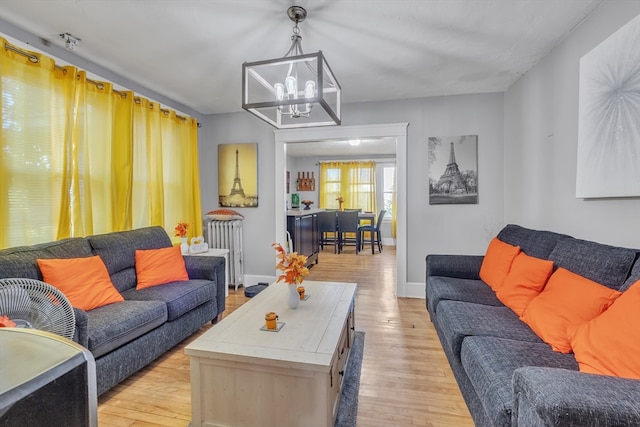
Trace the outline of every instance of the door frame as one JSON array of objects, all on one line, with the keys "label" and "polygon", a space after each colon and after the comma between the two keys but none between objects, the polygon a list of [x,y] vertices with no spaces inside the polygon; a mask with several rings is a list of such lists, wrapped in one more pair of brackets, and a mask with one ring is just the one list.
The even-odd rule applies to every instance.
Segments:
[{"label": "door frame", "polygon": [[283,213],[286,205],[286,143],[309,142],[336,139],[379,138],[394,138],[396,146],[396,269],[396,293],[398,297],[406,297],[407,277],[407,219],[406,188],[407,176],[406,172],[407,160],[407,130],[409,123],[393,123],[368,125],[305,128],[274,131],[275,137],[275,183],[274,187],[275,199],[275,242],[281,242],[285,240],[286,224],[286,218]]}]

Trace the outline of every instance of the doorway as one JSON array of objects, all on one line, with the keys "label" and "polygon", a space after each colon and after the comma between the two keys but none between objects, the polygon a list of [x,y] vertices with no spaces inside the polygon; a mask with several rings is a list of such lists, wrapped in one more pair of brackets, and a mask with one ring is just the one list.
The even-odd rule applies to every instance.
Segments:
[{"label": "doorway", "polygon": [[286,204],[286,163],[285,144],[292,143],[341,139],[372,138],[394,138],[396,149],[397,175],[396,202],[397,213],[396,218],[396,254],[396,278],[397,296],[401,297],[406,296],[407,275],[406,266],[407,262],[406,211],[406,175],[407,153],[407,131],[408,123],[353,126],[344,126],[296,129],[275,131],[275,170],[280,172],[275,175],[275,241],[281,241],[285,235],[286,227],[285,215],[283,214]]}]

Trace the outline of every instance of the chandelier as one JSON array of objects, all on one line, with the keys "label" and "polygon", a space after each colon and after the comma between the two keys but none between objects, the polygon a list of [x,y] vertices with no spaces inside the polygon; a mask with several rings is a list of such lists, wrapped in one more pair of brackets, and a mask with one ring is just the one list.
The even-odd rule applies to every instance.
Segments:
[{"label": "chandelier", "polygon": [[291,6],[287,11],[288,16],[294,23],[291,47],[282,58],[246,63],[242,67],[242,108],[246,110],[275,127],[281,129],[333,125],[341,124],[340,111],[341,89],[322,52],[304,54],[302,49],[300,31],[298,24],[304,21],[307,15],[306,10],[299,6]]}]

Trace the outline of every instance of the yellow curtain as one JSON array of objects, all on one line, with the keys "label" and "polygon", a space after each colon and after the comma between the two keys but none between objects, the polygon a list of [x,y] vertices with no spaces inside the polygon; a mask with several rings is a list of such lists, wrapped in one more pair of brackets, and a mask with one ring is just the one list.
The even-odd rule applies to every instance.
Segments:
[{"label": "yellow curtain", "polygon": [[319,207],[327,209],[335,209],[339,207],[338,197],[342,197],[344,201],[342,207],[346,209],[360,209],[364,211],[376,212],[375,182],[375,162],[371,161],[363,162],[351,161],[353,162],[327,162],[321,163],[321,181],[319,199]]},{"label": "yellow curtain", "polygon": [[162,147],[164,162],[162,183],[164,187],[165,201],[164,214],[165,224],[175,224],[180,221],[189,223],[188,236],[201,236],[203,232],[202,228],[200,193],[197,147],[197,122],[192,119],[185,119],[176,116],[175,112],[162,111],[161,122]]},{"label": "yellow curtain", "polygon": [[31,62],[29,58],[5,48],[6,40],[0,38],[0,88],[2,95],[0,106],[2,121],[0,133],[0,248],[11,245],[38,243],[44,235],[51,240],[55,239],[61,198],[60,185],[63,170],[62,155],[63,142],[58,138],[63,130],[65,118],[51,108],[56,105],[54,73],[55,65],[52,59],[43,57],[37,62]]},{"label": "yellow curtain", "polygon": [[[172,236],[175,223],[185,221],[191,225],[189,236],[202,235],[202,229],[197,144],[197,123],[194,119],[178,117],[174,111],[160,111],[160,106],[142,98],[135,98],[133,93],[113,90],[111,83],[91,81],[85,73],[71,66],[58,67],[51,58],[31,52],[19,53],[3,47],[0,52],[0,87],[2,91],[0,144],[0,248],[160,224]],[[13,46],[0,37],[1,46]]]}]

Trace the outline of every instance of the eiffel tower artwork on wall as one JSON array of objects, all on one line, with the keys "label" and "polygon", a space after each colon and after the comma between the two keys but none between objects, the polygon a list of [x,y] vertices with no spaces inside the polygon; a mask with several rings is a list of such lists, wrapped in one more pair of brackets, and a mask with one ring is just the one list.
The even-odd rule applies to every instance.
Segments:
[{"label": "eiffel tower artwork on wall", "polygon": [[477,139],[477,135],[461,135],[463,136],[428,137],[429,195],[429,201],[430,205],[443,204],[478,204]]},{"label": "eiffel tower artwork on wall", "polygon": [[218,195],[220,207],[258,207],[257,152],[257,143],[244,143],[242,144],[220,144],[218,147]]}]

